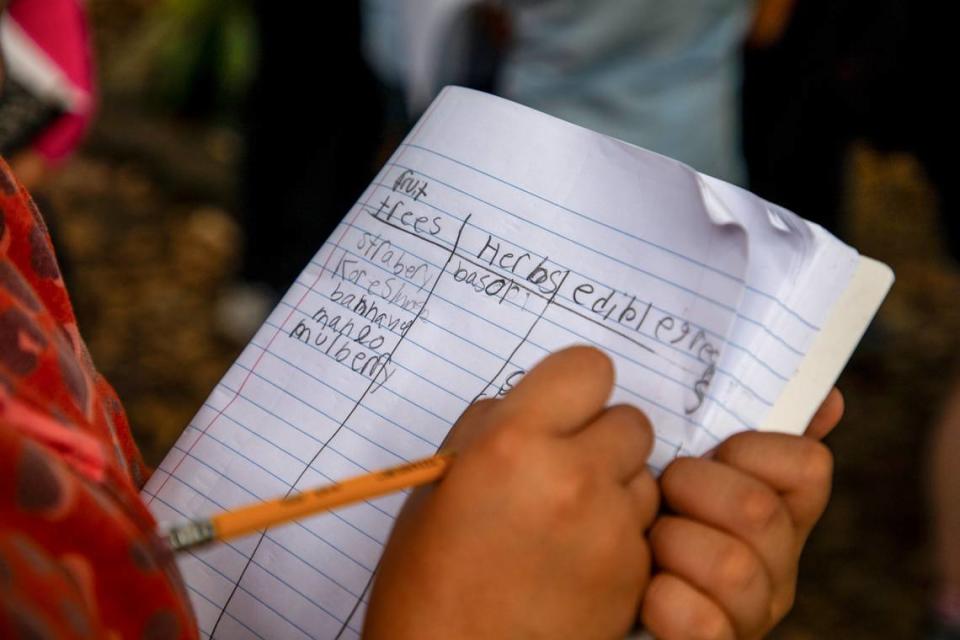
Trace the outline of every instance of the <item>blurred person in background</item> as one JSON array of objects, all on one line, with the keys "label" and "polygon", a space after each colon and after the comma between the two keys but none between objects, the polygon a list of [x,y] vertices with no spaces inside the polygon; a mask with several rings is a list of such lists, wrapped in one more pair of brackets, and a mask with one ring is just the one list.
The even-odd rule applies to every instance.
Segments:
[{"label": "blurred person in background", "polygon": [[0,22],[0,40],[6,68],[6,82],[0,97],[0,154],[7,158],[21,181],[32,190],[38,187],[47,175],[68,157],[81,141],[91,122],[95,103],[92,50],[84,6],[80,0],[10,0]]},{"label": "blurred person in background", "polygon": [[710,175],[742,185],[746,179],[740,136],[741,49],[745,38],[776,39],[792,6],[791,0],[718,0],[708,3],[684,1],[548,0],[535,2],[524,0],[365,0],[365,51],[382,81],[402,93],[408,112],[415,118],[445,84],[459,84],[493,92],[530,107],[669,156]]},{"label": "blurred person in background", "polygon": [[499,92],[507,98],[580,125],[677,159],[704,173],[738,184],[746,180],[740,147],[738,94],[740,77],[739,51],[750,25],[752,2],[741,0],[718,0],[710,3],[670,0],[643,0],[632,2],[617,0],[555,0],[544,2],[503,2],[512,24],[512,40],[501,69]]},{"label": "blurred person in background", "polygon": [[[305,11],[323,12],[324,37],[317,37],[317,20],[282,9],[278,3],[253,1],[259,56],[246,117],[247,149],[242,169],[241,189],[245,242],[239,284],[227,290],[217,306],[221,326],[227,334],[241,341],[249,337],[350,205],[372,176],[375,167],[444,84],[458,84],[496,93],[545,112],[681,160],[705,173],[741,184],[747,179],[740,146],[739,115],[740,49],[754,19],[754,4],[748,0],[717,0],[705,10],[699,3],[644,0],[639,2],[558,0],[543,2],[480,0],[356,0]],[[311,100],[305,88],[317,86],[298,75],[304,41],[316,43],[310,54],[319,60],[337,62],[320,66],[319,84],[336,92],[334,100]],[[789,0],[762,0],[754,28],[768,34],[780,28]]]}]

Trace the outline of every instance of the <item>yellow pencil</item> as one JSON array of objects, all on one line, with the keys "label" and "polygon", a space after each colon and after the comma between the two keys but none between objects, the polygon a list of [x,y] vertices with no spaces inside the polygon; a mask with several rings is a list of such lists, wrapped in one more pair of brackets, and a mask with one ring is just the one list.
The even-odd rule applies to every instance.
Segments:
[{"label": "yellow pencil", "polygon": [[406,488],[422,485],[438,480],[446,473],[454,457],[454,452],[440,452],[434,456],[291,495],[242,507],[205,519],[195,520],[169,529],[165,535],[170,546],[176,552],[232,538],[363,500],[380,496]]}]

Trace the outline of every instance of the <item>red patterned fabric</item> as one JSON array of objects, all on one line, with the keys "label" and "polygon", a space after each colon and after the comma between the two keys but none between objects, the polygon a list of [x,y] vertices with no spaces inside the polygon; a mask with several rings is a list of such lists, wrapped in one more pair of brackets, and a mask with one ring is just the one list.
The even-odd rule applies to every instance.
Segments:
[{"label": "red patterned fabric", "polygon": [[0,159],[0,638],[148,638],[152,640],[197,637],[194,616],[172,557],[155,536],[155,522],[139,498],[138,489],[148,476],[120,403],[111,387],[95,370],[79,332],[43,220],[27,194]]}]

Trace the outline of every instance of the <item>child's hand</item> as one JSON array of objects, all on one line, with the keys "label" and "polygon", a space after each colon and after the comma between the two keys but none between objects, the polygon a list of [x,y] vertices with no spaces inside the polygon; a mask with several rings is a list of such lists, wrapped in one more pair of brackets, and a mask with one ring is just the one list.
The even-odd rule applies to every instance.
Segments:
[{"label": "child's hand", "polygon": [[642,607],[642,622],[659,639],[690,638],[726,639],[763,637],[787,612],[793,604],[799,556],[808,534],[826,506],[831,484],[832,458],[828,449],[817,440],[836,425],[843,411],[842,396],[834,389],[808,428],[806,437],[754,432],[735,435],[719,446],[712,459],[677,458],[661,477],[662,498],[674,515],[660,516],[649,534],[657,572],[651,582]]},{"label": "child's hand", "polygon": [[650,556],[644,535],[658,508],[656,485],[644,466],[653,442],[649,423],[639,410],[621,405],[603,410],[614,384],[611,362],[597,350],[578,346],[552,355],[535,368],[503,400],[482,402],[471,407],[458,422],[447,445],[460,452],[447,477],[434,487],[414,493],[399,517],[381,562],[366,620],[367,638],[622,638],[633,623],[649,576]]}]

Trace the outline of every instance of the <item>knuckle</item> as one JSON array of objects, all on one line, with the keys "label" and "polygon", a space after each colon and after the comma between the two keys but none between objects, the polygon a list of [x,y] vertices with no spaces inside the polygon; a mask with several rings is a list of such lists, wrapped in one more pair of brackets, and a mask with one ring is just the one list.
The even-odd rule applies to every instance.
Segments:
[{"label": "knuckle", "polygon": [[525,436],[521,429],[517,428],[517,425],[508,420],[500,423],[488,433],[482,446],[483,454],[492,459],[497,466],[511,468],[523,464],[526,449]]},{"label": "knuckle", "polygon": [[721,551],[717,562],[715,579],[719,587],[730,592],[740,592],[751,586],[758,578],[762,569],[757,558],[746,546],[738,542],[731,542]]},{"label": "knuckle", "polygon": [[567,474],[553,482],[545,501],[545,507],[553,519],[563,521],[576,517],[591,498],[593,488],[590,474],[583,472],[575,472]]},{"label": "knuckle", "polygon": [[768,528],[777,516],[781,507],[781,500],[773,491],[764,486],[756,486],[743,491],[739,501],[741,516],[745,525],[754,531],[762,531]]}]

